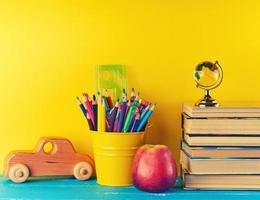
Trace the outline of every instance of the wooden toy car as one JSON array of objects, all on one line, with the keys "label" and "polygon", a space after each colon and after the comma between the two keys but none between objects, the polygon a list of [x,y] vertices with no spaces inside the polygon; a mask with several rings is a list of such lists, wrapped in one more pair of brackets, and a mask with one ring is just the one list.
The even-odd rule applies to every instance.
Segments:
[{"label": "wooden toy car", "polygon": [[[39,141],[35,152],[25,152],[19,151],[11,152],[8,156],[5,165],[4,172],[4,176],[11,179],[14,183],[21,183],[27,180],[29,176],[59,176],[74,175],[75,178],[79,180],[87,180],[93,175],[94,171],[94,163],[92,159],[87,155],[82,154],[75,152],[74,148],[72,144],[68,139],[62,138],[55,138],[47,137],[45,138],[41,138]],[[48,145],[52,148],[50,150],[46,149]]]}]

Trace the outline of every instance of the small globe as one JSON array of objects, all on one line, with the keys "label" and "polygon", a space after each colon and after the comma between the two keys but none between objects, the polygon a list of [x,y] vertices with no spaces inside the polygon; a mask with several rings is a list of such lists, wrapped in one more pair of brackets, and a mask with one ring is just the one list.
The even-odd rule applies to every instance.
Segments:
[{"label": "small globe", "polygon": [[194,78],[197,85],[197,87],[208,90],[216,88],[222,81],[223,76],[223,72],[221,67],[219,66],[217,62],[215,63],[209,62],[208,60],[197,65],[194,72]]}]

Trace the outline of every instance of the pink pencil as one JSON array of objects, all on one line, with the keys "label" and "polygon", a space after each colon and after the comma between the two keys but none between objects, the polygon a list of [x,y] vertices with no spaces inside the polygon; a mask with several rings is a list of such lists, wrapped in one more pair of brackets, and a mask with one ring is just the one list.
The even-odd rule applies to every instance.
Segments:
[{"label": "pink pencil", "polygon": [[90,97],[88,97],[88,100],[91,107],[92,109],[92,101]]},{"label": "pink pencil", "polygon": [[110,125],[109,124],[108,120],[106,120],[106,130],[109,130]]},{"label": "pink pencil", "polygon": [[88,113],[91,120],[93,124],[95,124],[94,121],[94,114],[92,108],[92,102],[90,103],[88,94],[87,93],[83,93],[84,100],[86,107]]}]

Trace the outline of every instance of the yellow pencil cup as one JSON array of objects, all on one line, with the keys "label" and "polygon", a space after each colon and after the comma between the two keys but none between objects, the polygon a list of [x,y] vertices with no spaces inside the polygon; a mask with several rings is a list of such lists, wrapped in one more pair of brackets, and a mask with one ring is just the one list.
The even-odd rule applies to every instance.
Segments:
[{"label": "yellow pencil cup", "polygon": [[125,186],[132,185],[132,162],[137,149],[143,145],[145,132],[131,133],[125,133],[105,132],[91,131],[92,138],[93,144],[94,157],[96,169],[97,181],[98,184],[109,186]]}]

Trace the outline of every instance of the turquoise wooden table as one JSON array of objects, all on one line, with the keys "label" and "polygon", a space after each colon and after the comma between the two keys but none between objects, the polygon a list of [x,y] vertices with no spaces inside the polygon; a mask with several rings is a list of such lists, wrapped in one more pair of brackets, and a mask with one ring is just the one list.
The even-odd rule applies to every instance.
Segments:
[{"label": "turquoise wooden table", "polygon": [[138,190],[134,187],[107,187],[101,186],[97,184],[95,179],[88,181],[78,181],[72,178],[61,179],[51,180],[45,180],[39,181],[35,180],[31,181],[21,184],[15,184],[1,176],[0,179],[0,199],[10,199],[14,200],[19,199],[19,200],[28,199],[55,199],[53,200],[62,199],[64,200],[69,199],[86,199],[90,200],[95,199],[104,200],[108,199],[111,200],[136,199],[134,200],[145,199],[170,199],[175,200],[196,199],[201,200],[216,199],[221,200],[232,199],[260,199],[260,191],[205,191],[181,190],[181,182],[179,178],[175,187],[165,193],[148,193]]}]

